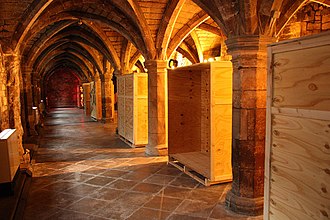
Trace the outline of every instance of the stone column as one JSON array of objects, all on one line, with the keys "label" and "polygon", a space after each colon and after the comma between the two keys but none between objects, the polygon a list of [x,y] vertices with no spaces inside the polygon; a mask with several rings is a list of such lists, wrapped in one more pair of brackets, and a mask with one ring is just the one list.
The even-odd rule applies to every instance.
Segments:
[{"label": "stone column", "polygon": [[242,36],[229,38],[226,42],[228,49],[228,53],[232,55],[233,69],[233,138],[232,155],[233,177],[232,189],[228,193],[226,197],[226,206],[235,212],[250,215],[258,215],[262,213],[263,209],[264,171],[265,126],[266,106],[266,89],[267,67],[267,50],[266,45],[272,42],[271,38],[260,36]]},{"label": "stone column", "polygon": [[[33,105],[32,88],[31,77],[32,73],[32,69],[27,67],[25,69],[24,67],[24,72],[22,74],[23,81],[23,85],[24,89],[23,90],[24,106],[21,106],[24,108],[25,116],[25,128],[26,128],[24,136],[26,137],[29,136],[34,133],[34,123],[35,125],[34,113],[32,109]],[[22,123],[24,124],[23,120],[22,118]]]},{"label": "stone column", "polygon": [[7,74],[7,84],[8,100],[9,122],[9,128],[15,128],[18,135],[19,142],[20,148],[20,155],[23,156],[24,150],[22,144],[22,139],[24,131],[22,126],[21,119],[22,112],[21,111],[21,90],[23,89],[22,82],[20,56],[16,54],[6,54],[6,61],[5,70]]},{"label": "stone column", "polygon": [[168,155],[167,144],[167,131],[168,127],[167,123],[168,119],[167,106],[167,72],[166,65],[167,67],[167,62],[163,60],[149,60],[145,62],[145,64],[148,71],[148,144],[146,147],[146,154],[154,156],[159,155]]},{"label": "stone column", "polygon": [[114,122],[114,116],[115,118],[114,111],[114,86],[112,80],[112,75],[109,69],[103,76],[101,79],[102,85],[102,107],[103,105],[102,112],[102,121],[107,122]]},{"label": "stone column", "polygon": [[0,131],[5,130],[3,129],[9,128],[9,116],[8,103],[8,99],[7,94],[8,96],[7,89],[7,74],[5,66],[5,57],[2,51],[0,46]]}]

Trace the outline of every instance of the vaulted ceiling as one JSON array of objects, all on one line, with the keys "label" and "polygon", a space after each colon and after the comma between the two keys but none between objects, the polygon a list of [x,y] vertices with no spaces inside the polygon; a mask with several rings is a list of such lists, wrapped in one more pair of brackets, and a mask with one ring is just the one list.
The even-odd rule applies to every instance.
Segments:
[{"label": "vaulted ceiling", "polygon": [[[75,71],[84,82],[93,79],[96,74],[102,74],[109,70],[109,64],[112,71],[131,72],[134,65],[143,68],[143,59],[169,59],[176,51],[184,55],[193,63],[200,62],[209,57],[217,56],[224,41],[228,37],[240,35],[253,35],[260,34],[264,35],[277,36],[294,13],[310,0],[159,0],[155,1],[149,0],[28,0],[22,1],[0,0],[0,43],[4,51],[14,51],[21,55],[26,69],[30,70],[40,78],[52,73],[59,68],[66,67]],[[317,0],[318,3],[329,5],[329,0]]]}]

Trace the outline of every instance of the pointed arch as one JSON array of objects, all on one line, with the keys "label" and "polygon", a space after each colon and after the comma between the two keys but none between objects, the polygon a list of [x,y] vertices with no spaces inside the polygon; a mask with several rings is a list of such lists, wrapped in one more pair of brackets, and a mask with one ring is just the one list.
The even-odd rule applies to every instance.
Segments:
[{"label": "pointed arch", "polygon": [[208,19],[211,18],[203,11],[198,12],[193,18],[178,31],[172,39],[170,43],[169,44],[167,52],[167,57],[170,57],[171,55],[176,49],[191,32],[202,23]]},{"label": "pointed arch", "polygon": [[176,23],[177,19],[186,0],[172,0],[174,1],[169,1],[167,5],[160,24],[157,35],[156,40],[157,58],[160,59],[166,59],[166,54],[167,48],[171,38],[173,29],[174,29],[174,24]]},{"label": "pointed arch", "polygon": [[156,57],[156,52],[155,45],[152,38],[151,32],[148,25],[146,20],[143,14],[141,9],[136,0],[127,0],[131,6],[136,15],[138,24],[139,25],[142,36],[147,48],[147,54],[146,54],[149,59],[155,59]]}]

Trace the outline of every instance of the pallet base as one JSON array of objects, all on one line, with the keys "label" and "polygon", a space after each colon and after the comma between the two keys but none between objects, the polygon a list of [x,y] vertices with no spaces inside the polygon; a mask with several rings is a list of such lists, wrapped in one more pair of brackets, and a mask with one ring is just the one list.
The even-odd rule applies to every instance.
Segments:
[{"label": "pallet base", "polygon": [[120,135],[119,134],[119,138],[128,145],[133,148],[142,148],[146,146],[144,145],[136,145],[134,144],[130,141]]},{"label": "pallet base", "polygon": [[199,173],[188,167],[180,162],[174,158],[169,156],[168,163],[169,164],[170,164],[183,172],[197,181],[205,186],[209,186],[213,185],[232,181],[232,179],[229,179],[217,181],[213,181]]}]

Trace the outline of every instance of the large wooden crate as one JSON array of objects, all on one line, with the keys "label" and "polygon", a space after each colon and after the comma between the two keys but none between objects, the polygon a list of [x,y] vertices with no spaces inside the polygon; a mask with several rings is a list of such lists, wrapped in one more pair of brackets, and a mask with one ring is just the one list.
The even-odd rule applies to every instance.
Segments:
[{"label": "large wooden crate", "polygon": [[18,169],[20,164],[19,149],[18,139],[16,129],[6,129],[0,133],[0,183],[8,183],[12,182],[15,175]]},{"label": "large wooden crate", "polygon": [[168,141],[169,163],[175,166],[205,185],[209,185],[232,180],[231,153],[232,131],[232,64],[228,61],[204,63],[190,66],[177,68],[173,70],[168,70]]},{"label": "large wooden crate", "polygon": [[330,108],[330,32],[323,34],[277,43],[269,46],[268,51],[269,62],[268,81],[266,145],[264,219],[280,220],[291,219],[329,219],[330,215]]},{"label": "large wooden crate", "polygon": [[91,108],[90,104],[91,106],[90,95],[91,97],[90,92],[91,88],[90,83],[84,83],[82,84],[83,88],[84,104],[84,111],[86,116],[90,116],[91,114]]},{"label": "large wooden crate", "polygon": [[118,132],[122,139],[123,140],[133,147],[143,146],[147,145],[148,141],[148,79],[146,73],[135,73],[133,74],[126,74],[118,77],[118,102]]}]

